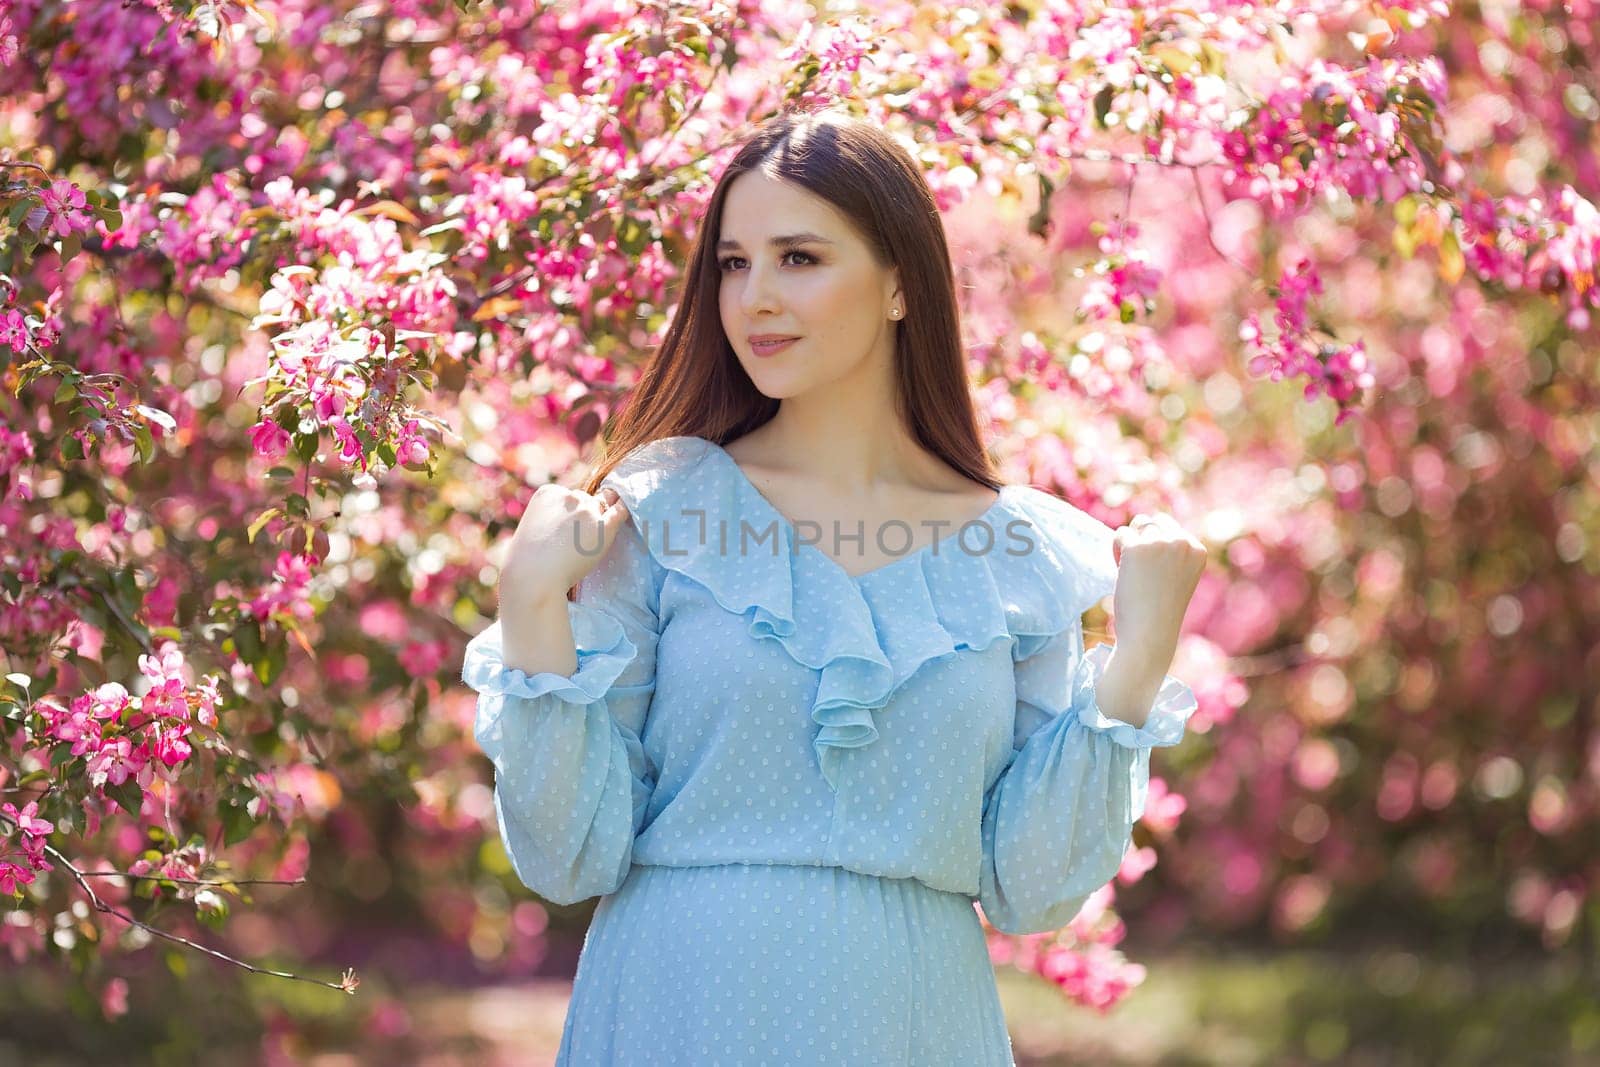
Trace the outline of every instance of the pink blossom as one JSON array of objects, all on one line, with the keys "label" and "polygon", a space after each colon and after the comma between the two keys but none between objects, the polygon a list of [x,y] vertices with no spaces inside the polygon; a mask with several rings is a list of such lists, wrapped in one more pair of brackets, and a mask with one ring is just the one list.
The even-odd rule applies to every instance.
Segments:
[{"label": "pink blossom", "polygon": [[426,463],[429,454],[427,441],[420,432],[418,420],[413,419],[407,421],[403,428],[396,449],[397,462],[402,466],[419,467]]},{"label": "pink blossom", "polygon": [[269,420],[265,420],[252,427],[250,434],[251,443],[257,455],[269,461],[276,461],[287,453],[290,443],[290,435],[278,424]]},{"label": "pink blossom", "polygon": [[1125,853],[1116,877],[1120,884],[1127,885],[1135,883],[1156,865],[1157,857],[1155,849],[1148,847],[1130,847]]},{"label": "pink blossom", "polygon": [[136,750],[128,737],[117,737],[108,740],[88,761],[88,770],[91,783],[96,789],[103,788],[107,782],[116,785],[122,785],[145,766],[145,753],[141,750]]},{"label": "pink blossom", "polygon": [[120,976],[111,978],[102,989],[100,999],[100,1007],[105,1018],[111,1021],[128,1013],[128,982]]},{"label": "pink blossom", "polygon": [[20,353],[25,352],[29,339],[29,334],[22,312],[14,307],[0,311],[0,345],[5,345]]},{"label": "pink blossom", "polygon": [[36,801],[30,801],[20,811],[10,802],[0,803],[0,811],[10,818],[23,833],[36,836],[49,834],[53,829],[53,823],[37,817],[38,805]]},{"label": "pink blossom", "polygon": [[18,891],[19,886],[31,884],[35,879],[35,874],[32,866],[22,866],[0,856],[0,894],[14,894]]},{"label": "pink blossom", "polygon": [[186,738],[188,730],[187,724],[180,724],[164,728],[156,727],[149,731],[149,744],[152,754],[168,767],[173,767],[187,760],[193,751]]},{"label": "pink blossom", "polygon": [[19,42],[14,32],[15,28],[9,15],[0,15],[0,67],[7,67],[15,62],[20,50]]},{"label": "pink blossom", "polygon": [[45,231],[49,235],[64,237],[88,228],[91,220],[86,208],[87,204],[83,190],[70,181],[57,179],[41,190],[38,196],[50,216]]}]

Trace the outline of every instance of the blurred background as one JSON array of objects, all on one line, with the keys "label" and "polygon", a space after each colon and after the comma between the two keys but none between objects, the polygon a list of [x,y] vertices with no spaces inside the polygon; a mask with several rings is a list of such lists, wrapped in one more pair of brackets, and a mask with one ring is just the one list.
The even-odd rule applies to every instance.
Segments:
[{"label": "blurred background", "polygon": [[[1019,1065],[1600,1065],[1600,485],[1596,307],[1600,10],[1589,0],[1107,4],[461,3],[270,0],[14,0],[0,8],[0,341],[6,491],[0,801],[37,801],[51,831],[0,827],[0,1063],[527,1064],[552,1061],[592,901],[557,908],[519,885],[497,840],[488,763],[470,740],[476,695],[458,681],[462,646],[493,617],[497,553],[537,483],[581,480],[603,424],[670,320],[680,264],[729,143],[778,105],[839,100],[891,127],[916,154],[944,208],[985,430],[1007,481],[1046,487],[1117,526],[1139,511],[1171,512],[1210,553],[1174,666],[1202,703],[1181,746],[1156,751],[1150,803],[1120,874],[1065,931],[990,942]],[[120,795],[67,734],[68,710],[111,681],[149,702],[168,676],[136,665],[163,637],[176,641],[190,710],[206,671],[219,678],[216,729]],[[84,887],[92,882],[109,908],[232,957],[231,963],[95,909]],[[231,877],[286,882],[201,890],[188,882]],[[1114,634],[1097,608],[1090,641]]]}]

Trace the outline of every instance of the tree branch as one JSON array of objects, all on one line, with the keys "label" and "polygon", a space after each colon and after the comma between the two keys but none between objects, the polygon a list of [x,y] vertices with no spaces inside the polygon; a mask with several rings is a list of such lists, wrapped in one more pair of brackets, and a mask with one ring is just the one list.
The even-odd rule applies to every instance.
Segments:
[{"label": "tree branch", "polygon": [[123,871],[81,871],[82,877],[119,877],[138,880],[169,881],[179,884],[186,885],[217,887],[231,885],[303,885],[308,882],[304,877],[290,880],[270,879],[187,879],[169,875],[155,874],[135,874]]},{"label": "tree branch", "polygon": [[81,871],[52,846],[45,844],[43,849],[70,872],[97,911],[111,915],[143,930],[149,934],[196,950],[254,973],[306,982],[345,992],[353,995],[359,985],[359,979],[355,977],[353,968],[347,968],[338,983],[258,967],[196,942],[151,926],[104,902],[89,884],[85,873]]},{"label": "tree branch", "polygon": [[1214,224],[1204,194],[1198,170],[1190,168],[1196,192],[1196,198],[1205,221],[1205,233],[1208,242],[1217,255],[1227,262],[1231,263],[1247,274],[1254,274],[1243,262],[1229,255],[1218,246],[1214,238]]}]

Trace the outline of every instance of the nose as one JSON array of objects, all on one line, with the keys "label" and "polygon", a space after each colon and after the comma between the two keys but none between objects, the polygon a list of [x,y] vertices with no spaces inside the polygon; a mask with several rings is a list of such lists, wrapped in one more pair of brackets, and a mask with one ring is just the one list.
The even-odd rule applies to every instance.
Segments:
[{"label": "nose", "polygon": [[779,307],[772,278],[765,268],[752,265],[746,268],[743,286],[740,291],[739,304],[744,315],[751,318],[763,313],[772,314],[778,311]]}]

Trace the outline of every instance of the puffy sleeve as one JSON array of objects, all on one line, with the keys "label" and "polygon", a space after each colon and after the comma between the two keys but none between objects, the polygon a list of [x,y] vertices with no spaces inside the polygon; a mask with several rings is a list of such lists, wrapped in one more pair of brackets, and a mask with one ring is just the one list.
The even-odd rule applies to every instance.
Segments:
[{"label": "puffy sleeve", "polygon": [[1178,744],[1197,705],[1190,687],[1170,674],[1165,678],[1143,728],[1106,716],[1096,704],[1096,685],[1112,652],[1111,644],[1099,644],[1084,654],[1081,618],[1040,643],[1016,664],[1016,713],[1012,760],[984,796],[979,902],[990,924],[1005,933],[1022,934],[1055,930],[1072,920],[1089,896],[1116,875],[1131,837],[1132,826],[1144,813],[1151,748]]},{"label": "puffy sleeve", "polygon": [[566,604],[577,652],[577,666],[570,676],[547,672],[530,674],[504,664],[500,619],[468,642],[462,669],[463,682],[479,693],[473,736],[494,767],[494,799],[502,840],[515,873],[527,887],[553,903],[568,904],[617,891],[630,869],[634,840],[641,827],[657,774],[644,754],[640,738],[654,689],[661,570],[631,522],[624,523],[600,564],[578,586],[577,599]]}]

